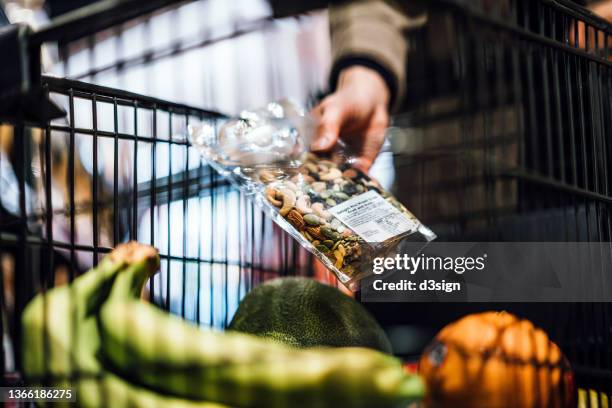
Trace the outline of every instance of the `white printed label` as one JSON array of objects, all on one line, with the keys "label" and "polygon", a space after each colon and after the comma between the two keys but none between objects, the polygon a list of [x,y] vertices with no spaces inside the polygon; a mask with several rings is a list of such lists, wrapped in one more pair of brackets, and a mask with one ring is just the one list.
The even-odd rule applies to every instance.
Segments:
[{"label": "white printed label", "polygon": [[405,214],[391,204],[375,191],[372,190],[354,197],[344,202],[329,209],[332,214],[365,240],[367,242],[372,243],[383,242],[398,235],[411,231],[415,231],[419,226]]}]

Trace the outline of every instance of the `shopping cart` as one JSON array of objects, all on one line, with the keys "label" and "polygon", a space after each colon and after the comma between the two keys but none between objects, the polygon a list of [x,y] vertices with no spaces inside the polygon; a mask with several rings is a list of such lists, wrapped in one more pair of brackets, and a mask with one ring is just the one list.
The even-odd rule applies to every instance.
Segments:
[{"label": "shopping cart", "polygon": [[[504,2],[432,0],[429,24],[411,33],[409,99],[402,114],[395,116],[391,137],[395,153],[396,195],[446,241],[553,241],[612,242],[612,180],[609,176],[612,145],[606,136],[612,133],[612,26],[567,0],[509,0]],[[32,68],[29,93],[18,90],[25,109],[2,111],[12,126],[3,128],[1,141],[11,139],[9,154],[1,159],[14,165],[15,200],[2,199],[0,230],[2,280],[2,325],[5,338],[2,360],[4,378],[19,378],[19,315],[34,293],[72,279],[123,240],[136,239],[159,247],[163,271],[149,283],[150,299],[173,313],[207,326],[225,327],[241,297],[262,280],[279,275],[312,275],[312,259],[198,158],[185,137],[186,124],[205,120],[218,127],[225,117],[218,113],[77,80],[41,76]],[[612,395],[612,305],[606,304],[525,305],[522,313],[543,323],[571,360],[585,406],[606,406]],[[61,41],[60,54],[67,60],[71,43],[79,38],[93,45],[97,32],[174,2],[129,2],[129,13],[107,8],[72,18],[30,37],[29,53],[15,60],[35,63],[39,43]],[[82,170],[74,155],[83,145],[92,152],[91,185],[85,195],[75,174]],[[88,70],[78,76],[94,81],[101,72],[129,65],[147,65],[155,56],[144,54]],[[236,30],[224,38],[267,27],[275,19],[270,16]],[[53,139],[63,139],[68,147],[63,168],[53,147]],[[65,196],[52,190],[54,177],[65,177],[68,183]],[[113,151],[112,166],[103,166],[99,155]],[[92,235],[83,237],[78,233],[81,222],[91,226]],[[177,46],[165,56],[189,49]],[[207,47],[215,41],[202,41],[196,46]],[[438,311],[449,319],[453,313]]]}]

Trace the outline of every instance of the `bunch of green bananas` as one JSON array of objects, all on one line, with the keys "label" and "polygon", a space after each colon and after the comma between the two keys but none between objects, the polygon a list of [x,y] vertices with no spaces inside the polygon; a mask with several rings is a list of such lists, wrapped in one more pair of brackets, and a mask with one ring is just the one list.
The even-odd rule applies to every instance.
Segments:
[{"label": "bunch of green bananas", "polygon": [[23,313],[23,369],[31,384],[47,384],[75,388],[78,405],[85,407],[182,407],[186,408],[259,407],[390,407],[423,397],[424,387],[419,377],[404,374],[400,361],[387,355],[365,348],[315,349],[295,349],[279,343],[244,334],[202,330],[139,299],[144,284],[159,268],[159,256],[154,248],[136,243],[128,243],[118,247],[94,269],[74,280],[71,285],[52,289],[32,300]]}]

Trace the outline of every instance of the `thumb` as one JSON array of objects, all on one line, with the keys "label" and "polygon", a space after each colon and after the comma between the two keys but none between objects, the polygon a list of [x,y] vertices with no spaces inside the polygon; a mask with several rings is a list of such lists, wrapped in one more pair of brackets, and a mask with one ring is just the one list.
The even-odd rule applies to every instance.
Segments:
[{"label": "thumb", "polygon": [[332,149],[335,145],[337,143],[345,115],[345,110],[341,105],[335,104],[329,104],[323,108],[316,131],[316,135],[311,147],[313,151],[326,151]]},{"label": "thumb", "polygon": [[372,160],[368,158],[360,157],[355,157],[351,163],[351,166],[361,171],[366,174],[368,174],[370,169],[373,164],[373,160]]}]

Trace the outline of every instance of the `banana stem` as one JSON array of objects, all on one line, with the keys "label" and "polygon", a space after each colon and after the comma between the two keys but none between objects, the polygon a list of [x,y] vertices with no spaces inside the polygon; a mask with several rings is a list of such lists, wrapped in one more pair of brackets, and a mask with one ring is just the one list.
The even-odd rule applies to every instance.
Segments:
[{"label": "banana stem", "polygon": [[139,298],[147,279],[153,274],[148,271],[145,263],[138,263],[129,267],[117,276],[113,285],[108,301],[121,300],[125,300],[131,298]]},{"label": "banana stem", "polygon": [[[86,316],[97,310],[110,291],[113,278],[124,266],[123,262],[112,261],[111,259],[105,257],[96,268],[76,278],[70,288],[71,294],[71,298],[81,302],[84,309],[82,311]],[[52,289],[49,293],[44,295],[47,296],[54,293]],[[79,305],[75,305],[79,309]]]},{"label": "banana stem", "polygon": [[120,274],[120,276],[126,273],[131,274],[130,270],[134,268],[141,269],[146,276],[134,283],[133,292],[142,287],[148,277],[156,272],[159,266],[159,257],[155,248],[135,242],[129,242],[118,247],[100,262],[96,268],[76,279],[72,286],[74,298],[83,299],[85,303],[85,314],[89,314],[98,309],[103,301],[107,298],[112,282],[112,277],[127,266],[127,269]]},{"label": "banana stem", "polygon": [[135,244],[116,254],[129,263],[129,266],[121,273],[116,278],[109,297],[109,301],[119,299],[123,300],[131,298],[138,298],[143,290],[146,280],[156,273],[159,267],[159,256],[154,248],[134,243]]}]

